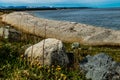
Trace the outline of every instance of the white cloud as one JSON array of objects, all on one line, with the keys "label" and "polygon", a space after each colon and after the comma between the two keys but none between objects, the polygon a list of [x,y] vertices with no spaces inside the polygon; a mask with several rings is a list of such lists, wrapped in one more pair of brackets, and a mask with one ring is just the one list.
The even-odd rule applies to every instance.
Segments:
[{"label": "white cloud", "polygon": [[57,2],[61,2],[65,0],[0,0],[0,2],[4,2],[7,3],[5,2],[13,3],[11,2],[18,3],[44,3]]},{"label": "white cloud", "polygon": [[[94,3],[99,2],[103,2],[107,0],[83,0],[80,2],[89,3],[96,2]],[[79,1],[80,0],[78,0],[78,1]]]},{"label": "white cloud", "polygon": [[73,0],[71,1],[75,1],[83,3],[96,3],[109,2],[120,2],[120,0]]},{"label": "white cloud", "polygon": [[0,0],[0,2],[5,2],[14,3],[12,2],[17,3],[51,3],[60,2],[71,3],[69,2],[73,3],[71,2],[76,3],[86,3],[90,4],[94,3],[98,3],[111,2],[115,2],[120,0]]}]

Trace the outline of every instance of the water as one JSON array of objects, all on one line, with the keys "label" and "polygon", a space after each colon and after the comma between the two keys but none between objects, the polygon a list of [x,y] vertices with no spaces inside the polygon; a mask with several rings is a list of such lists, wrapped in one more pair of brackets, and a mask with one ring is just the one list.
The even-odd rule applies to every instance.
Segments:
[{"label": "water", "polygon": [[69,21],[75,22],[82,23],[95,26],[103,27],[117,30],[120,30],[120,9],[79,9],[73,10],[74,9],[70,10],[56,10],[40,11],[33,11],[29,12],[31,13],[35,16],[42,18],[52,19],[54,20]]}]

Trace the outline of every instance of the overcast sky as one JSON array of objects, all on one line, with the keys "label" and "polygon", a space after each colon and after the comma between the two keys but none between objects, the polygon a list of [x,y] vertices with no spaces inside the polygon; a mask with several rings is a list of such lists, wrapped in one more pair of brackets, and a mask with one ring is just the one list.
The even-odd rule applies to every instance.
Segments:
[{"label": "overcast sky", "polygon": [[[5,5],[12,5],[10,6],[15,5],[19,5],[17,6],[24,5],[29,5],[29,4],[34,6],[34,5],[38,6],[42,5],[43,6],[58,6],[56,5],[60,6],[64,6],[63,7],[67,5],[70,6],[81,6],[96,7],[120,7],[120,0],[0,0],[0,5],[4,6]],[[60,4],[62,5],[57,5]]]}]

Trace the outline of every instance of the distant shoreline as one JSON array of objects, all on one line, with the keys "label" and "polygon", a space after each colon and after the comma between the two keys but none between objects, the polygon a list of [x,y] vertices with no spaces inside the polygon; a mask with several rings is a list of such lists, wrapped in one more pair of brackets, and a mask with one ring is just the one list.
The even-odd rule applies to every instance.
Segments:
[{"label": "distant shoreline", "polygon": [[41,7],[31,8],[17,7],[11,6],[13,7],[4,8],[0,8],[0,11],[31,11],[44,10],[55,10],[68,9],[98,9],[111,10],[111,9],[114,10],[120,10],[120,7],[111,8],[113,7],[109,8],[99,8],[95,7],[97,8],[93,7],[95,8],[91,7]]},{"label": "distant shoreline", "polygon": [[5,10],[12,11],[10,10],[15,11],[30,11],[43,10],[54,10],[67,9],[93,9],[90,7],[49,7],[43,8],[39,7],[41,8],[10,8],[0,9],[0,11],[7,11]]}]

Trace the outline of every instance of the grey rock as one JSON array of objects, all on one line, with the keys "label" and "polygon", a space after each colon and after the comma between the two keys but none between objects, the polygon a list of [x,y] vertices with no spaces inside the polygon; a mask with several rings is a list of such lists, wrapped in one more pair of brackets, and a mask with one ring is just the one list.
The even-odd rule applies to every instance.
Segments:
[{"label": "grey rock", "polygon": [[6,39],[8,39],[13,41],[17,40],[15,41],[20,40],[20,37],[21,33],[18,31],[14,29],[11,29],[10,26],[4,26],[6,27],[1,27],[0,30],[0,37],[2,37]]},{"label": "grey rock", "polygon": [[[59,65],[66,66],[69,62],[68,57],[65,51],[65,49],[63,43],[59,40],[51,38],[50,38],[43,40],[40,42],[34,45],[29,47],[30,48],[27,48],[25,52],[25,56],[30,57],[34,58],[33,59],[33,60],[37,58],[40,60],[38,61],[42,64],[41,65],[45,64],[43,65],[49,65],[47,66],[54,65]],[[43,60],[43,56],[44,54],[44,58]],[[43,62],[44,59],[44,64]]]},{"label": "grey rock", "polygon": [[120,63],[118,63],[114,61],[113,60],[112,58],[104,53],[101,53],[94,56],[91,56],[89,55],[84,58],[86,59],[83,59],[80,63],[80,68],[85,71],[86,75],[86,78],[94,80],[120,80]]},{"label": "grey rock", "polygon": [[9,29],[9,38],[8,38],[11,42],[11,40],[14,41],[20,41],[21,39],[22,32],[21,34],[21,32],[14,29]]},{"label": "grey rock", "polygon": [[72,42],[71,48],[74,49],[78,49],[80,47],[80,43],[78,42],[74,42],[73,44]]}]

